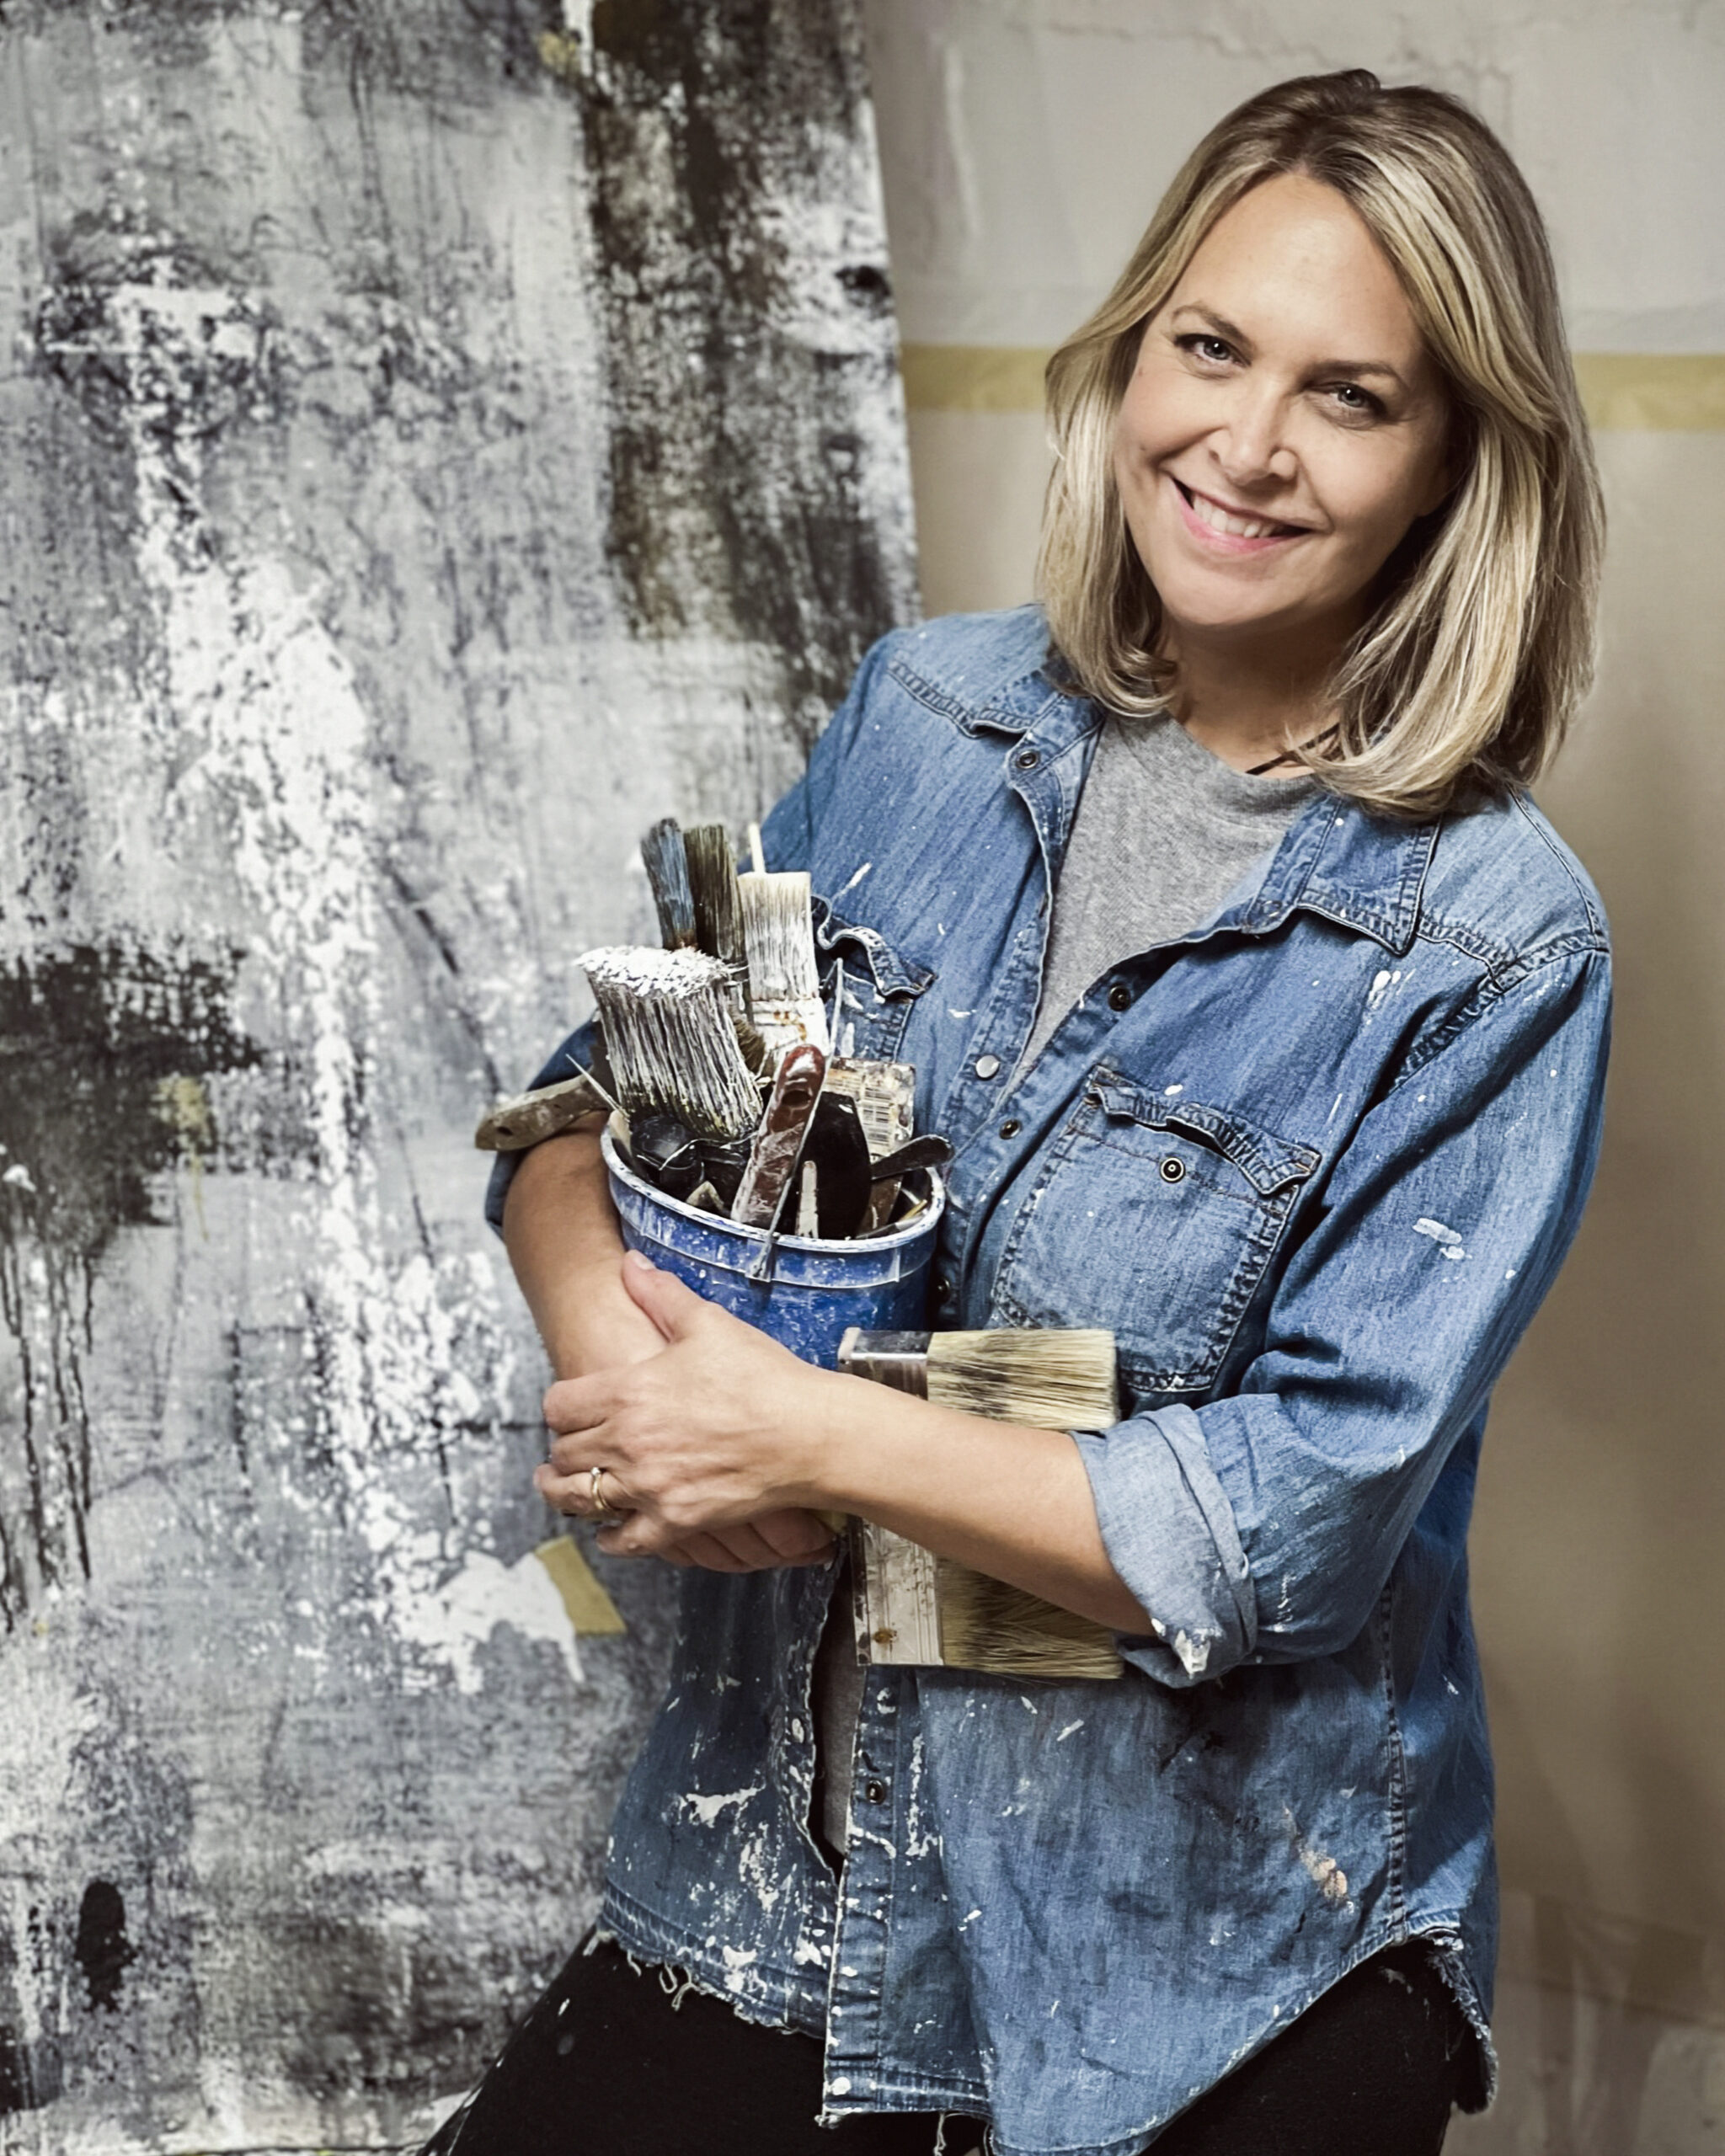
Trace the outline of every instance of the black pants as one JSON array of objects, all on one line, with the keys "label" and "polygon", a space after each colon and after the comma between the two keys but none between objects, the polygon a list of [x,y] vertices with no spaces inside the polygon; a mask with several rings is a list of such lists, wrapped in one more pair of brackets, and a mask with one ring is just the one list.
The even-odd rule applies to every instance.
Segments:
[{"label": "black pants", "polygon": [[[836,2130],[818,2129],[823,2047],[812,2037],[744,2023],[722,2000],[687,1990],[674,2005],[658,1970],[637,1971],[614,1945],[575,1954],[532,2009],[467,2106],[452,2116],[421,2156],[932,2156],[938,2121],[930,2114],[847,2117]],[[1153,2143],[1153,2156],[1438,2156],[1451,2109],[1474,2085],[1479,2068],[1474,2036],[1423,1949],[1412,1944],[1386,1950],[1344,1978],[1253,2057],[1204,2095]],[[953,2121],[947,2128],[948,2156],[971,2156],[981,2129]]]}]

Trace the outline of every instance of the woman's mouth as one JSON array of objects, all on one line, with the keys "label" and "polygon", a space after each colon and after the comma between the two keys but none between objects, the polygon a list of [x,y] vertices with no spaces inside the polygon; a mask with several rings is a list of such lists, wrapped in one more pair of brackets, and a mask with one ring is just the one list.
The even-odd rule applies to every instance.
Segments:
[{"label": "woman's mouth", "polygon": [[1248,516],[1234,511],[1174,478],[1172,482],[1186,525],[1209,544],[1220,544],[1228,552],[1252,551],[1306,535],[1306,527],[1266,518]]}]

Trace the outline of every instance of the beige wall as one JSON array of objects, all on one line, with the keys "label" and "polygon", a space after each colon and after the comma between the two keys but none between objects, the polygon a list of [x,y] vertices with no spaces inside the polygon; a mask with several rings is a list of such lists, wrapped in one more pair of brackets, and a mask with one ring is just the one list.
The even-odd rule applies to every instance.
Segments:
[{"label": "beige wall", "polygon": [[1719,889],[1725,804],[1725,7],[1553,0],[1370,10],[1331,0],[1197,7],[1124,0],[866,0],[905,366],[925,602],[935,612],[1028,597],[1046,456],[1034,395],[1039,357],[1099,296],[1183,151],[1220,112],[1263,83],[1310,68],[1362,64],[1467,95],[1505,135],[1547,208],[1607,488],[1612,528],[1599,686],[1541,799],[1594,873],[1615,924],[1620,999],[1605,1155],[1578,1250],[1499,1391],[1474,1538],[1477,1606],[1499,1760],[1506,1924],[1499,2021],[1506,2085],[1496,2112],[1452,2135],[1463,2156],[1687,2156],[1725,2149],[1725,1490],[1718,1319],[1725,1267],[1725,915]]}]

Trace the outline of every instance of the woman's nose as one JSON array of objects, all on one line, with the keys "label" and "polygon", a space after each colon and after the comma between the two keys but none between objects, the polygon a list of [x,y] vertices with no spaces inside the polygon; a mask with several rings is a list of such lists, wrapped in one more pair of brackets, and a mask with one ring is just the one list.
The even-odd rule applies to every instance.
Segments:
[{"label": "woman's nose", "polygon": [[1212,451],[1222,477],[1236,487],[1245,488],[1269,480],[1286,481],[1295,476],[1296,462],[1293,450],[1284,439],[1285,407],[1280,397],[1243,387],[1226,424],[1212,440]]}]

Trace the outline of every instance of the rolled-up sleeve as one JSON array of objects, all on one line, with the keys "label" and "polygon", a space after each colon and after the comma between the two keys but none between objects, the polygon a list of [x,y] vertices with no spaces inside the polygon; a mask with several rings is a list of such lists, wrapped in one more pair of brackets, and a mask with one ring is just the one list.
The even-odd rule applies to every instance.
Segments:
[{"label": "rolled-up sleeve", "polygon": [[1264,1317],[1262,1345],[1226,1398],[1144,1412],[1104,1432],[1077,1432],[1110,1561],[1152,1621],[1152,1634],[1121,1641],[1128,1658],[1153,1678],[1178,1687],[1213,1678],[1243,1661],[1287,1662],[1340,1652],[1359,1633],[1439,1477],[1556,1276],[1578,1226],[1598,1153],[1610,1018],[1609,957],[1592,944],[1528,966],[1510,985],[1483,995],[1476,1011],[1363,1118],[1287,1251]]}]

